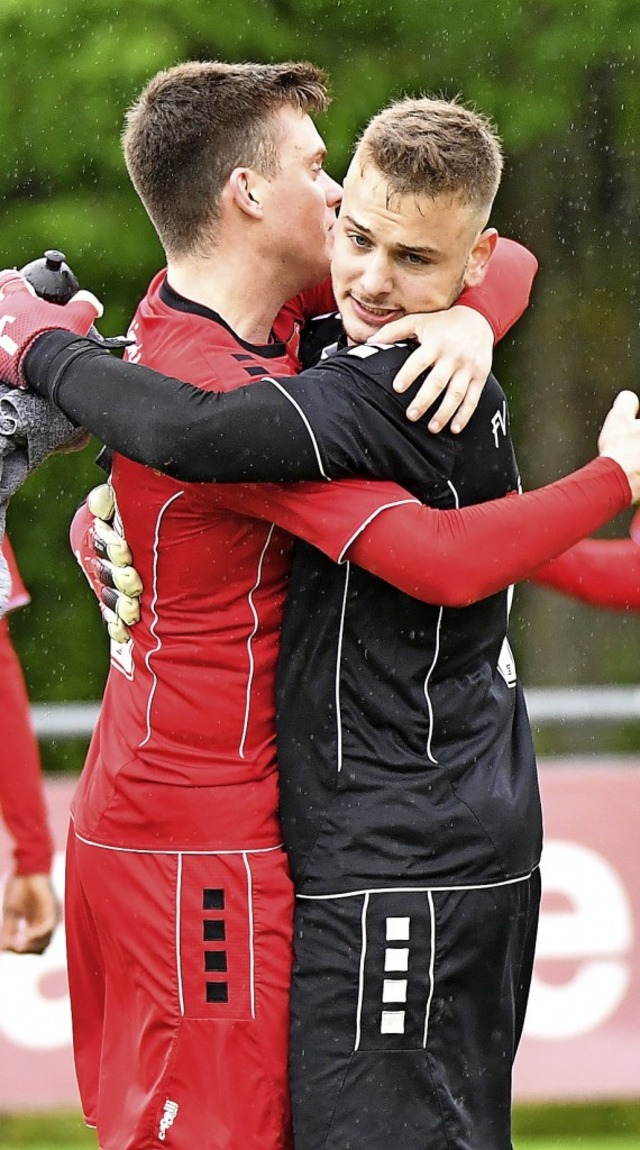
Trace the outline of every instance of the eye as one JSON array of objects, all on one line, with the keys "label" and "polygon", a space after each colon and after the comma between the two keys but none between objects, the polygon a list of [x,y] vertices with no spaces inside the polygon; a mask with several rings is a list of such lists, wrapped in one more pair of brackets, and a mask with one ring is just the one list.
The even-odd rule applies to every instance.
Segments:
[{"label": "eye", "polygon": [[423,256],[415,252],[404,252],[403,257],[404,261],[412,266],[426,266],[429,261]]},{"label": "eye", "polygon": [[368,239],[360,233],[355,232],[351,232],[346,235],[355,248],[365,249],[370,246]]}]

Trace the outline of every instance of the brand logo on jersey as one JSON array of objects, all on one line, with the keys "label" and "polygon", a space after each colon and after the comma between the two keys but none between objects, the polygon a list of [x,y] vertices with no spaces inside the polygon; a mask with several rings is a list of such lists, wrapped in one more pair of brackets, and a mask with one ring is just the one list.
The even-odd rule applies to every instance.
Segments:
[{"label": "brand logo on jersey", "polygon": [[406,346],[406,343],[383,343],[375,344],[367,343],[369,344],[356,345],[348,349],[348,353],[353,356],[364,359],[381,352],[393,350],[397,347],[401,347]]},{"label": "brand logo on jersey", "polygon": [[135,669],[133,658],[133,640],[130,638],[122,643],[114,639],[110,639],[110,665],[123,674],[128,679],[133,681]]},{"label": "brand logo on jersey", "polygon": [[500,410],[496,411],[491,420],[491,426],[493,434],[495,447],[499,448],[499,438],[501,434],[505,438],[507,431],[506,400]]},{"label": "brand logo on jersey", "polygon": [[498,671],[510,689],[515,687],[517,680],[517,673],[513,653],[507,638],[504,638],[497,666]]},{"label": "brand logo on jersey", "polygon": [[158,1134],[159,1140],[166,1140],[167,1132],[173,1124],[176,1118],[180,1106],[174,1101],[167,1099],[164,1104],[163,1115],[160,1121]]},{"label": "brand logo on jersey", "polygon": [[334,341],[333,343],[322,348],[320,355],[320,361],[324,360],[335,354],[339,348],[339,341]]}]

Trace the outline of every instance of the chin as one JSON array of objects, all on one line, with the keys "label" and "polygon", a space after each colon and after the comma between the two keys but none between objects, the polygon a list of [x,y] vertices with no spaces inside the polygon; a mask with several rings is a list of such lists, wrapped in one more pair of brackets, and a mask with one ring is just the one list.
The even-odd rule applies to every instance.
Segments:
[{"label": "chin", "polygon": [[373,327],[369,328],[361,321],[356,320],[349,314],[348,307],[346,313],[341,312],[342,325],[348,340],[352,343],[365,343],[367,339],[376,334],[377,329]]}]

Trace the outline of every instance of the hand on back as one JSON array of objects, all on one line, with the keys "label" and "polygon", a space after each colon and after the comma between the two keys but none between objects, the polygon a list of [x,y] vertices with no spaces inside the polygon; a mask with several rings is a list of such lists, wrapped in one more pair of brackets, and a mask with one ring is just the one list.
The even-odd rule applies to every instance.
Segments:
[{"label": "hand on back", "polygon": [[76,513],[70,527],[70,541],[73,552],[97,599],[111,639],[117,642],[126,642],[130,637],[129,627],[135,624],[140,618],[139,598],[143,589],[142,580],[132,564],[131,552],[125,538],[114,529],[115,503],[111,486],[106,482],[90,491],[85,502]]}]

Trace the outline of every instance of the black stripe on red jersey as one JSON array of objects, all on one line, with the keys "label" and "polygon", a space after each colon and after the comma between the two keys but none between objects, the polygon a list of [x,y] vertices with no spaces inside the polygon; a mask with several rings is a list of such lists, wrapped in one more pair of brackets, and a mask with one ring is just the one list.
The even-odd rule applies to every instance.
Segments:
[{"label": "black stripe on red jersey", "polygon": [[210,319],[224,328],[232,335],[239,345],[262,357],[277,358],[286,355],[286,348],[283,342],[274,338],[265,345],[255,345],[243,340],[219,314],[212,309],[184,297],[174,290],[165,278],[159,289],[159,296],[166,305],[178,311],[189,313]]}]

